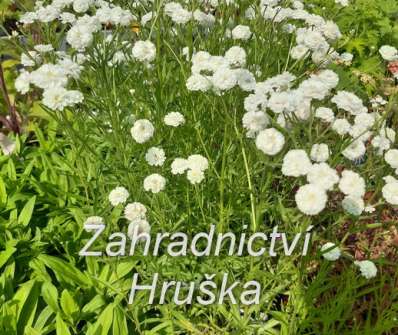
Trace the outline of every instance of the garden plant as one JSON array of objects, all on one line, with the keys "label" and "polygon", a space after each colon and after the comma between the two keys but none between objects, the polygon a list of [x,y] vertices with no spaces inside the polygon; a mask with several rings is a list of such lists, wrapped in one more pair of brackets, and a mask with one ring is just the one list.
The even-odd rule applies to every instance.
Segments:
[{"label": "garden plant", "polygon": [[398,335],[398,89],[398,3],[390,0],[373,1],[367,0],[202,0],[182,1],[154,0],[3,0],[0,5],[1,30],[0,49],[0,335],[144,334]]}]

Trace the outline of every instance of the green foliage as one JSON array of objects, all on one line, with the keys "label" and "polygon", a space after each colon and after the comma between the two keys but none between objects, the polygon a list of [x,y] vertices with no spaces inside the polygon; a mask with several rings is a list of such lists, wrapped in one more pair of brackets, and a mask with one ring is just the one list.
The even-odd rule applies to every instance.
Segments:
[{"label": "green foliage", "polygon": [[[346,234],[361,233],[366,223],[343,214],[338,208],[313,222],[294,209],[291,190],[297,183],[277,177],[281,157],[273,159],[258,153],[251,141],[245,139],[238,125],[242,112],[243,93],[237,92],[220,100],[208,100],[201,96],[187,93],[182,79],[189,73],[189,66],[167,42],[177,37],[181,46],[193,42],[166,30],[163,36],[155,35],[161,55],[151,72],[137,63],[128,68],[106,66],[113,52],[123,47],[115,37],[112,48],[104,44],[104,50],[91,50],[91,64],[82,75],[79,89],[91,94],[79,110],[55,113],[41,107],[39,102],[27,106],[21,98],[16,101],[19,109],[30,116],[25,120],[26,134],[16,138],[17,150],[13,156],[0,156],[0,335],[139,334],[152,335],[192,334],[343,335],[393,335],[397,332],[396,316],[398,312],[397,274],[389,260],[381,259],[380,266],[386,266],[376,278],[369,282],[359,276],[356,268],[342,260],[338,267],[321,261],[316,249],[319,243],[340,236],[343,223],[352,222]],[[250,223],[250,229],[267,232],[278,223],[286,232],[300,232],[312,222],[317,226],[310,257],[253,258],[248,257],[195,259],[190,256],[182,259],[166,257],[81,258],[77,254],[90,235],[83,230],[82,224],[88,215],[104,215],[109,231],[126,231],[127,221],[119,219],[122,209],[108,206],[107,195],[113,187],[122,184],[131,188],[135,200],[149,203],[153,213],[151,219],[155,231],[185,230],[190,235],[216,223],[220,231],[241,231],[244,224]],[[154,273],[159,272],[163,280],[201,281],[205,273],[216,273],[216,283],[225,270],[244,280],[258,279],[263,288],[261,305],[248,307],[228,304],[209,306],[174,306],[169,296],[164,306],[149,306],[143,294],[133,306],[127,303],[132,273],[139,272],[147,283]],[[152,170],[143,162],[145,153],[132,143],[128,125],[119,122],[132,114],[141,117],[157,116],[155,127],[161,135],[154,140],[167,151],[178,150],[181,157],[198,151],[207,156],[211,164],[208,184],[195,187],[184,180],[169,179],[173,186],[169,193],[151,197],[142,191],[141,181]],[[354,68],[373,75],[382,75],[384,71],[376,50],[382,43],[392,43],[397,39],[398,26],[393,20],[398,7],[393,1],[358,1],[352,6],[340,11],[333,1],[327,2],[348,40],[341,48],[356,54]],[[269,37],[260,48],[253,48],[249,55],[250,64],[262,64],[263,78],[282,72],[279,58],[287,59],[288,48],[274,48],[277,43],[289,45],[290,39],[265,24],[258,24],[253,29]],[[310,121],[290,130],[288,136],[297,146],[310,149],[306,139],[318,137],[320,129],[310,127]],[[341,79],[339,89],[348,88],[365,97],[372,89],[360,87],[358,79],[346,68],[335,67]],[[169,131],[161,121],[165,112],[182,110],[189,121],[185,127]],[[220,55],[228,46],[221,47],[218,38],[225,32],[219,27],[218,35],[196,40],[196,47]],[[365,163],[360,169],[374,172],[376,181],[383,176],[376,157],[374,163]],[[316,71],[314,65],[289,64],[291,72]],[[12,87],[14,61],[7,61],[8,81]],[[335,142],[335,151],[341,151],[346,143]],[[375,193],[380,192],[380,184],[375,184]],[[98,242],[103,249],[106,238]],[[224,13],[226,19],[233,13]],[[321,7],[326,1],[318,0]]]}]

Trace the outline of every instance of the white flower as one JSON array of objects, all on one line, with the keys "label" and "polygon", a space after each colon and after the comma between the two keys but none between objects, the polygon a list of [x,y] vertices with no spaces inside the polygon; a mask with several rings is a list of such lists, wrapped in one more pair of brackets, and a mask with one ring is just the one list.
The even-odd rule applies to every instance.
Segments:
[{"label": "white flower", "polygon": [[248,40],[251,36],[252,34],[249,27],[244,25],[237,25],[232,31],[232,37],[233,39],[242,40]]},{"label": "white flower", "polygon": [[39,53],[35,51],[29,51],[28,54],[22,53],[21,58],[21,64],[26,67],[31,67],[36,65],[36,64],[41,62],[41,58]]},{"label": "white flower", "polygon": [[84,225],[84,229],[87,231],[89,231],[86,226],[93,225],[104,225],[105,223],[103,218],[99,216],[89,216],[85,221],[83,225]]},{"label": "white flower", "polygon": [[205,176],[203,171],[199,169],[189,169],[187,173],[187,177],[191,184],[198,184],[202,182]]},{"label": "white flower", "polygon": [[168,113],[164,118],[164,121],[166,125],[174,127],[177,127],[185,123],[185,119],[183,115],[181,113],[177,112],[170,112],[172,113]]},{"label": "white flower", "polygon": [[127,204],[124,210],[124,215],[127,220],[131,221],[139,219],[145,219],[147,210],[145,206],[141,203],[137,202],[135,202]]},{"label": "white flower", "polygon": [[383,45],[379,50],[379,52],[384,60],[389,61],[393,61],[398,60],[398,50],[394,47],[387,45]]},{"label": "white flower", "polygon": [[247,92],[254,91],[256,86],[256,81],[254,76],[249,70],[245,69],[237,69],[236,68],[235,73],[237,80],[238,85],[243,91]]},{"label": "white flower", "polygon": [[382,189],[382,193],[384,198],[389,204],[394,205],[398,205],[398,181],[394,179],[392,180],[388,180],[384,187]]},{"label": "white flower", "polygon": [[145,119],[141,119],[136,121],[131,129],[131,134],[133,138],[136,142],[141,144],[151,139],[154,133],[154,128],[152,124],[149,120]]},{"label": "white flower", "polygon": [[75,24],[67,33],[66,37],[66,41],[71,45],[71,47],[77,50],[83,50],[91,44],[93,40],[93,32],[84,25],[82,24]]},{"label": "white flower", "polygon": [[346,134],[350,131],[351,127],[350,123],[345,119],[337,119],[333,122],[332,127],[332,129],[338,134],[342,136]]},{"label": "white flower", "polygon": [[326,260],[331,261],[335,261],[340,258],[341,254],[341,252],[339,248],[333,243],[331,242],[326,242],[321,248],[322,255]]},{"label": "white flower", "polygon": [[355,115],[355,119],[354,123],[359,126],[364,127],[362,128],[368,129],[372,128],[376,120],[375,114],[363,113],[356,116]]},{"label": "white flower", "polygon": [[337,4],[339,4],[344,7],[345,7],[349,5],[349,0],[335,0],[336,5]]},{"label": "white flower", "polygon": [[30,73],[26,71],[22,71],[16,79],[14,83],[15,87],[15,88],[18,92],[22,94],[26,94],[30,89],[30,82],[31,80]]},{"label": "white flower", "polygon": [[200,91],[205,92],[209,90],[212,86],[212,84],[211,80],[206,77],[199,74],[192,74],[188,79],[186,85],[187,89],[191,91]]},{"label": "white flower", "polygon": [[372,261],[366,260],[362,261],[355,261],[354,264],[359,267],[361,273],[363,277],[367,278],[365,279],[370,279],[376,276],[377,274],[377,269],[375,265]]},{"label": "white flower", "polygon": [[158,174],[154,174],[147,176],[144,180],[144,187],[145,191],[149,191],[153,193],[158,193],[163,190],[164,190],[166,183],[166,179],[162,176]]},{"label": "white flower", "polygon": [[74,0],[73,3],[73,10],[78,13],[82,13],[86,12],[89,8],[93,1],[91,0]]},{"label": "white flower", "polygon": [[353,63],[352,62],[354,55],[350,53],[346,52],[340,54],[338,59],[345,65],[349,66]]},{"label": "white flower", "polygon": [[10,155],[15,151],[16,147],[16,143],[7,136],[2,133],[0,133],[0,147],[5,155]]},{"label": "white flower", "polygon": [[289,113],[293,112],[297,107],[294,95],[290,92],[277,92],[272,94],[268,102],[268,106],[273,112],[277,114],[282,113],[284,112]]},{"label": "white flower", "polygon": [[269,118],[264,112],[260,111],[251,111],[246,113],[245,113],[242,120],[243,126],[248,132],[247,133],[247,137],[252,138],[260,131],[264,129],[265,129],[269,122]]},{"label": "white flower", "polygon": [[112,206],[116,206],[120,204],[124,204],[129,196],[129,193],[126,188],[122,187],[117,187],[111,191],[108,198]]},{"label": "white flower", "polygon": [[153,12],[150,12],[146,13],[146,14],[142,16],[141,20],[141,24],[144,26],[150,21],[151,21],[154,16],[155,13]]},{"label": "white flower", "polygon": [[309,49],[309,48],[304,45],[299,45],[301,44],[297,45],[291,49],[290,54],[292,58],[293,59],[298,60],[302,58],[307,55],[308,55]]},{"label": "white flower", "polygon": [[131,222],[128,227],[128,231],[127,234],[130,239],[134,238],[134,236],[138,236],[142,234],[149,234],[151,228],[149,222],[144,219],[136,219]]},{"label": "white flower", "polygon": [[197,10],[194,11],[194,19],[201,25],[205,27],[210,27],[214,25],[215,21],[215,17],[211,14],[209,13],[207,14],[197,9]]},{"label": "white flower", "polygon": [[333,110],[329,108],[324,107],[320,107],[316,109],[315,113],[315,117],[320,119],[325,122],[331,123],[335,120],[335,116]]},{"label": "white flower", "polygon": [[307,175],[307,180],[308,182],[324,189],[325,190],[331,190],[334,186],[339,181],[339,177],[336,171],[330,167],[327,163],[320,163],[318,164],[313,164],[310,169]]},{"label": "white flower", "polygon": [[387,151],[385,155],[385,161],[394,169],[398,169],[398,150],[396,149],[391,149]]},{"label": "white flower", "polygon": [[345,211],[352,215],[357,216],[361,215],[365,208],[365,205],[363,199],[359,197],[355,196],[347,196],[342,200],[342,205]]},{"label": "white flower", "polygon": [[134,45],[132,51],[132,56],[142,62],[149,63],[153,61],[155,59],[156,55],[156,48],[154,44],[150,41],[149,40],[145,41],[137,41]]},{"label": "white flower", "polygon": [[76,16],[74,14],[66,12],[60,14],[60,19],[63,24],[73,24],[76,20]]},{"label": "white flower", "polygon": [[232,46],[225,54],[225,58],[231,66],[238,67],[244,67],[246,64],[246,53],[244,49],[238,46]]},{"label": "white flower", "polygon": [[154,166],[162,166],[164,163],[166,158],[164,150],[160,148],[155,147],[151,147],[147,152],[145,156],[145,158],[149,165]]},{"label": "white flower", "polygon": [[235,71],[229,69],[223,68],[218,69],[213,75],[211,79],[213,84],[217,89],[222,90],[229,90],[233,88],[237,83],[237,77]]},{"label": "white flower", "polygon": [[307,215],[317,215],[325,208],[327,200],[327,196],[325,190],[316,185],[308,184],[307,185],[301,186],[297,192],[295,196],[295,200],[298,208],[301,212]]},{"label": "white flower", "polygon": [[38,44],[34,46],[34,49],[39,52],[41,53],[45,53],[50,52],[54,50],[53,46],[50,44]]},{"label": "white flower", "polygon": [[391,145],[391,141],[386,137],[383,135],[378,135],[374,137],[371,142],[372,146],[378,149],[378,154],[380,154],[380,155],[386,150],[390,149]]},{"label": "white flower", "polygon": [[56,87],[65,87],[68,81],[67,73],[63,67],[58,65],[50,64],[44,64],[30,74],[30,79],[31,83],[44,90],[49,89],[53,89]]},{"label": "white flower", "polygon": [[172,174],[176,175],[177,174],[183,174],[189,167],[188,160],[181,158],[177,158],[172,162],[171,166],[171,170]]},{"label": "white flower", "polygon": [[298,177],[304,175],[308,173],[312,165],[310,160],[307,154],[304,150],[298,149],[293,149],[288,152],[284,157],[283,161],[282,170],[283,175],[288,176]]},{"label": "white flower", "polygon": [[347,111],[353,115],[356,115],[367,112],[367,108],[363,106],[363,101],[354,94],[350,92],[344,91],[338,91],[338,93],[330,100],[337,105],[337,107],[346,111]]},{"label": "white flower", "polygon": [[327,144],[322,143],[320,144],[315,144],[312,146],[310,156],[313,161],[318,162],[326,162],[328,159],[330,155],[330,152]]},{"label": "white flower", "polygon": [[344,170],[342,173],[342,177],[341,177],[339,185],[339,189],[346,195],[348,195],[356,197],[363,197],[365,193],[365,182],[363,178],[357,173],[354,172],[350,170]]},{"label": "white flower", "polygon": [[65,107],[72,106],[83,101],[84,98],[81,92],[77,91],[69,91],[62,87],[56,87],[46,89],[43,94],[43,99],[42,101],[44,105],[51,109],[56,110],[60,110],[62,111]]},{"label": "white flower", "polygon": [[392,176],[390,175],[383,177],[383,179],[385,182],[386,183],[393,183],[397,182],[398,184],[398,180]]},{"label": "white flower", "polygon": [[348,146],[342,151],[343,156],[352,161],[362,158],[366,151],[366,148],[363,142],[359,140],[355,140]]},{"label": "white flower", "polygon": [[259,133],[256,139],[256,145],[259,150],[268,155],[272,156],[278,154],[282,149],[285,143],[285,139],[282,133],[274,128],[268,128],[270,129],[263,130]]},{"label": "white flower", "polygon": [[208,169],[208,160],[204,157],[203,156],[198,154],[194,154],[189,156],[187,162],[188,160],[188,168],[192,170],[197,170],[204,171]]}]

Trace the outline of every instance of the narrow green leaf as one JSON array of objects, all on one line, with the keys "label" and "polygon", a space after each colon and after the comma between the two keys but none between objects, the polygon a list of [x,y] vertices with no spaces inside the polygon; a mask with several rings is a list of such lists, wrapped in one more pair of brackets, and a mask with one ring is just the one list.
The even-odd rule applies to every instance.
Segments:
[{"label": "narrow green leaf", "polygon": [[39,296],[39,289],[38,284],[34,281],[30,281],[23,284],[17,292],[13,298],[17,303],[18,310],[17,311],[17,330],[18,334],[24,334],[25,327],[32,325],[36,310]]},{"label": "narrow green leaf", "polygon": [[18,223],[23,225],[26,226],[28,225],[31,219],[32,215],[36,200],[36,195],[29,199],[29,200],[25,205],[20,214],[18,218]]},{"label": "narrow green leaf", "polygon": [[60,301],[62,309],[66,315],[67,315],[73,319],[75,316],[79,311],[79,307],[71,295],[67,290],[64,290],[61,295],[61,299]]},{"label": "narrow green leaf", "polygon": [[67,325],[66,324],[63,320],[60,314],[57,314],[56,319],[56,334],[59,335],[71,335],[71,334],[69,330]]},{"label": "narrow green leaf", "polygon": [[90,285],[91,283],[90,279],[74,266],[59,258],[53,256],[45,255],[39,255],[38,259],[44,262],[47,267],[52,270],[59,281],[68,283],[74,286],[81,286],[86,287]]},{"label": "narrow green leaf", "polygon": [[42,296],[46,303],[50,306],[52,310],[56,313],[59,311],[58,300],[58,292],[56,287],[50,282],[45,282],[43,283],[42,288]]},{"label": "narrow green leaf", "polygon": [[14,247],[10,245],[7,245],[5,250],[1,252],[0,253],[0,268],[5,264],[14,253],[17,249]]}]

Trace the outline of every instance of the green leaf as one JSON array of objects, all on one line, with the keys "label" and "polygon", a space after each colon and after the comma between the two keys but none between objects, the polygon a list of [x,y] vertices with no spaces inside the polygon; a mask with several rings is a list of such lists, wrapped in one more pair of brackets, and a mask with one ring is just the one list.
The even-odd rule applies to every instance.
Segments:
[{"label": "green leaf", "polygon": [[10,244],[9,243],[6,247],[6,248],[4,251],[0,252],[0,268],[5,264],[14,253],[17,249],[13,246]]},{"label": "green leaf", "polygon": [[35,321],[34,327],[35,329],[40,331],[44,328],[45,328],[48,323],[49,323],[50,317],[54,314],[51,307],[50,306],[46,306],[41,312],[37,318],[36,323]]},{"label": "green leaf", "polygon": [[71,335],[71,334],[66,324],[63,320],[60,314],[58,313],[56,317],[56,334],[59,335]]},{"label": "green leaf", "polygon": [[51,308],[55,313],[59,311],[58,300],[58,292],[56,287],[50,282],[44,282],[42,286],[42,296],[45,301]]},{"label": "green leaf", "polygon": [[61,299],[60,301],[62,309],[66,315],[72,318],[73,319],[79,311],[79,307],[71,295],[67,290],[64,290],[61,295]]},{"label": "green leaf", "polygon": [[25,334],[23,335],[41,335],[41,333],[37,330],[35,329],[30,326],[28,326],[25,330]]},{"label": "green leaf", "polygon": [[17,316],[16,314],[17,322],[17,330],[18,334],[24,334],[25,327],[32,325],[36,310],[39,296],[39,289],[38,284],[34,281],[30,281],[23,284],[20,288],[15,295],[13,299],[17,302]]},{"label": "green leaf", "polygon": [[21,225],[27,226],[29,223],[31,219],[32,215],[36,200],[36,196],[31,197],[29,200],[25,205],[20,214],[18,218],[18,224],[23,224]]},{"label": "green leaf", "polygon": [[83,307],[82,312],[86,314],[94,313],[99,309],[104,306],[106,302],[105,301],[103,297],[99,295],[96,295],[92,300]]},{"label": "green leaf", "polygon": [[109,304],[100,315],[97,320],[93,327],[90,328],[86,335],[107,335],[112,325],[113,320],[113,316],[114,304]]},{"label": "green leaf", "polygon": [[120,306],[117,306],[114,310],[113,319],[114,317],[112,328],[112,335],[128,335],[128,330],[126,317],[122,310],[121,310]]},{"label": "green leaf", "polygon": [[63,282],[68,283],[73,286],[80,286],[85,287],[90,286],[91,282],[89,278],[88,278],[79,270],[74,266],[72,264],[68,263],[61,259],[53,256],[45,255],[39,255],[38,259],[42,261],[48,268],[52,270],[59,281]]},{"label": "green leaf", "polygon": [[15,166],[12,159],[9,159],[8,161],[7,168],[8,178],[12,181],[16,181],[16,171]]},{"label": "green leaf", "polygon": [[6,204],[7,200],[7,194],[5,184],[3,179],[0,175],[0,203],[5,204]]}]

